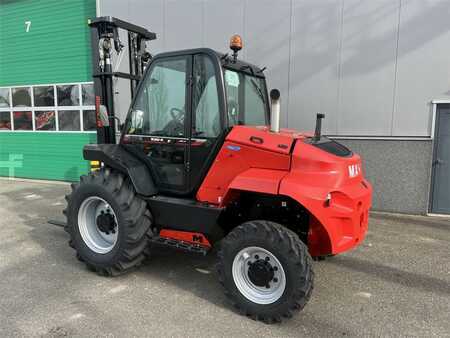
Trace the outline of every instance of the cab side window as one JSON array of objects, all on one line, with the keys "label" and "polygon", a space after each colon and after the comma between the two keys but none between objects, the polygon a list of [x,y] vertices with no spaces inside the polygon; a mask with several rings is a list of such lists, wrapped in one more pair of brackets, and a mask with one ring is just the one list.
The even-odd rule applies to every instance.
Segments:
[{"label": "cab side window", "polygon": [[192,127],[192,138],[216,138],[220,133],[221,129],[217,83],[214,66],[209,56],[199,54],[194,56],[193,90],[192,103],[193,108]]}]

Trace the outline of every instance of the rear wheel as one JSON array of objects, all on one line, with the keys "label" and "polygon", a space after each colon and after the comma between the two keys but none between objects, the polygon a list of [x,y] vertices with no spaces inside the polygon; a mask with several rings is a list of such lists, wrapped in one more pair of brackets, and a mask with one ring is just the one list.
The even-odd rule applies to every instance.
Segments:
[{"label": "rear wheel", "polygon": [[313,288],[313,281],[312,260],[304,244],[295,233],[276,223],[265,221],[251,221],[243,224],[234,229],[223,241],[219,253],[218,271],[220,280],[228,297],[240,312],[255,319],[269,323],[280,322],[283,317],[291,317],[293,312],[302,309],[310,298]]},{"label": "rear wheel", "polygon": [[146,203],[136,195],[130,181],[120,174],[106,169],[80,177],[80,182],[72,185],[72,193],[66,197],[68,204],[66,211],[67,223],[65,229],[70,235],[70,244],[76,251],[78,258],[87,264],[88,268],[102,275],[113,276],[121,274],[139,265],[144,260],[149,240],[149,234],[151,223],[151,217]]}]

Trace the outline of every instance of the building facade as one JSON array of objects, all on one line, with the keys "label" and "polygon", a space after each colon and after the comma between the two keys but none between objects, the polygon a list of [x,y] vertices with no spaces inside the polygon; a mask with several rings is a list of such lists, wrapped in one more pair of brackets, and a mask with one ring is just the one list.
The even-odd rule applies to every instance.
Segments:
[{"label": "building facade", "polygon": [[[79,137],[77,144],[93,140],[91,133],[83,130],[84,115],[92,108],[83,101],[83,85],[90,81],[87,27],[81,19],[97,14],[114,16],[143,26],[157,33],[158,39],[147,46],[152,53],[196,47],[209,47],[227,53],[230,35],[241,34],[245,45],[238,57],[265,67],[269,88],[279,88],[282,94],[282,126],[302,130],[313,130],[316,112],[325,113],[324,132],[363,156],[366,175],[374,186],[374,209],[397,212],[418,213],[450,213],[450,141],[448,136],[450,128],[450,59],[446,53],[450,46],[450,28],[447,17],[450,11],[449,0],[228,0],[111,0],[58,2],[48,0],[8,1],[6,7],[13,3],[34,4],[36,12],[48,3],[47,14],[58,5],[74,21],[64,22],[60,30],[52,30],[52,38],[46,38],[49,47],[32,48],[35,60],[64,36],[76,33],[69,27],[79,26],[82,33],[76,43],[63,42],[50,48],[54,53],[73,48],[74,58],[65,62],[67,73],[60,76],[28,75],[18,72],[0,78],[0,86],[8,86],[11,97],[17,85],[54,84],[54,93],[58,93],[58,83],[78,85],[80,99],[75,107],[80,117],[80,129],[75,134],[63,132],[56,121],[53,133],[36,130],[39,123],[33,122],[33,133],[23,132],[26,136],[43,138],[56,134],[61,145],[67,135]],[[125,85],[117,82],[116,114],[123,118],[129,105]],[[27,48],[23,44],[14,45],[13,39],[3,37],[2,43],[7,40],[11,60],[22,60],[33,70],[30,59],[14,48]],[[18,143],[12,138],[23,137],[16,130],[1,133],[3,149]],[[40,108],[34,104],[30,109],[34,121],[40,117]],[[59,118],[58,97],[50,110],[55,110],[55,118]],[[20,18],[20,29],[25,30],[26,15]],[[15,120],[14,102],[8,108]],[[62,106],[63,111],[74,106]],[[14,31],[10,35],[20,36]]]},{"label": "building facade", "polygon": [[9,176],[13,167],[13,176],[29,178],[65,180],[73,181],[88,170],[88,163],[82,159],[81,149],[84,144],[95,141],[95,119],[91,73],[91,58],[87,20],[95,15],[96,11],[95,1],[89,0],[60,1],[56,0],[1,0],[0,5],[0,176]]}]

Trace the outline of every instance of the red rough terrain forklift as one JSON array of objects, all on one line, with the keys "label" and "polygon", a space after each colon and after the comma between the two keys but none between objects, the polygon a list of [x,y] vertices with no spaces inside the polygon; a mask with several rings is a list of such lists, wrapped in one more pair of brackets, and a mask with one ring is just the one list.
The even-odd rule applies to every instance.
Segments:
[{"label": "red rough terrain forklift", "polygon": [[[92,270],[102,275],[116,276],[140,265],[152,252],[163,246],[206,255],[214,247],[218,248],[218,276],[228,298],[246,316],[269,323],[278,322],[303,308],[311,297],[314,276],[311,258],[333,255],[352,249],[363,241],[367,229],[372,187],[362,174],[360,157],[342,145],[321,135],[322,114],[318,114],[315,133],[302,133],[292,130],[279,129],[280,93],[275,89],[268,93],[263,69],[238,59],[238,52],[242,47],[240,36],[234,36],[230,42],[231,54],[222,54],[207,48],[185,50],[152,55],[146,51],[146,42],[157,38],[155,34],[135,25],[110,17],[91,19],[91,31],[98,134],[98,144],[85,145],[83,152],[85,160],[98,161],[100,168],[81,178],[67,197],[66,228],[78,258]],[[132,100],[126,119],[122,125],[119,143],[115,141],[117,118],[114,112],[114,81],[116,77],[129,80]],[[115,72],[112,64],[124,50],[119,31],[127,32],[129,73]]]}]

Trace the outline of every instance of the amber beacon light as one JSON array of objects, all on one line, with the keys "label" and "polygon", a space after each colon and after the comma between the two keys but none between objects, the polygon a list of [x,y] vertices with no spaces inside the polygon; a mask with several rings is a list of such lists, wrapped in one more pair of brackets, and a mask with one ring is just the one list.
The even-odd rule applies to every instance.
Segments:
[{"label": "amber beacon light", "polygon": [[238,51],[242,49],[243,43],[242,45],[242,40],[241,36],[236,34],[237,35],[233,35],[230,40],[230,49],[233,50],[233,56],[235,62],[237,58]]}]

